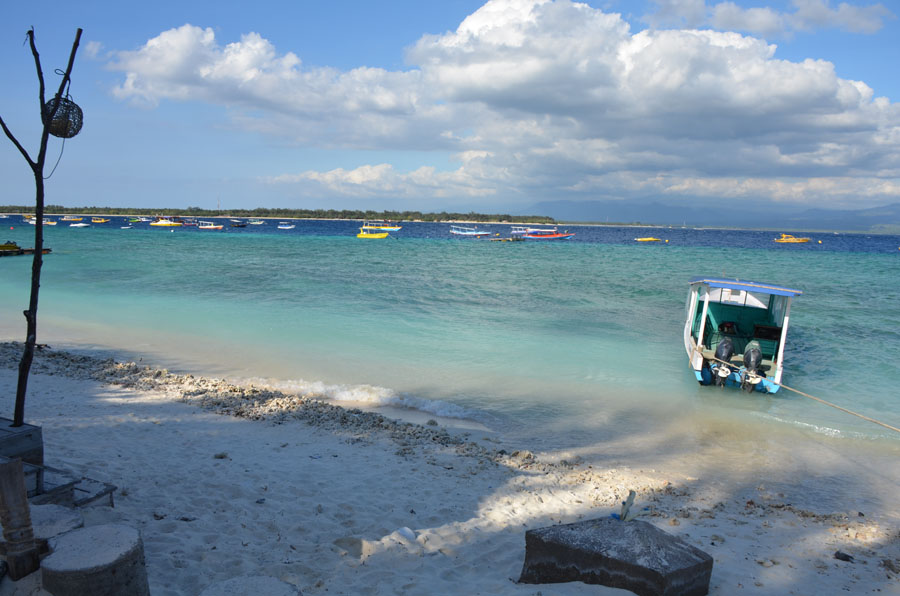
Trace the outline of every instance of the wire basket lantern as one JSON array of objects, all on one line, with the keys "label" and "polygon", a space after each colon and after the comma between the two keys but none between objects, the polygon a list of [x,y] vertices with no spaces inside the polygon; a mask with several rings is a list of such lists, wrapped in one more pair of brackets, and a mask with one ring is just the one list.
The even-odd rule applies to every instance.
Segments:
[{"label": "wire basket lantern", "polygon": [[44,109],[44,123],[48,125],[49,133],[56,137],[65,139],[76,136],[81,130],[83,123],[83,113],[80,107],[66,96],[65,98],[60,98],[58,107],[53,115],[52,120],[48,121],[53,110],[57,103],[56,97],[46,102]]}]

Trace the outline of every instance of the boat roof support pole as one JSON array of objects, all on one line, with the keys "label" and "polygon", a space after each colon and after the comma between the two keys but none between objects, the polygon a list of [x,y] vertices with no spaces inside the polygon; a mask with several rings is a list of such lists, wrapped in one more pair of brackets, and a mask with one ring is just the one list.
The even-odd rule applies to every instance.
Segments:
[{"label": "boat roof support pole", "polygon": [[[703,339],[707,318],[710,293],[708,287],[701,286],[704,291],[704,301],[701,319],[701,324],[698,333],[697,346],[701,356],[699,364],[702,365],[702,359]],[[699,371],[699,366],[695,369]]]},{"label": "boat roof support pole", "polygon": [[781,332],[777,354],[777,359],[775,381],[776,383],[780,383],[783,369],[783,355],[789,322],[791,302],[792,301],[790,297],[785,297],[786,305],[782,323]]}]

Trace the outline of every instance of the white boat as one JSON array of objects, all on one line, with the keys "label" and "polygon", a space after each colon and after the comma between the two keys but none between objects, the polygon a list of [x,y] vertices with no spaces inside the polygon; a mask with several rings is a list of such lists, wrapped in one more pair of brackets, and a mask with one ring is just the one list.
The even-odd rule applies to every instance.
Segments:
[{"label": "white boat", "polygon": [[80,223],[73,223],[69,224],[69,227],[78,228],[83,228],[90,227],[90,224],[82,222]]},{"label": "white boat", "polygon": [[277,225],[277,229],[284,230],[288,230],[293,229],[297,226],[288,222],[281,222]]},{"label": "white boat", "polygon": [[224,225],[209,221],[205,221],[201,220],[196,228],[199,230],[222,230]]},{"label": "white boat", "polygon": [[[42,221],[43,225],[48,225],[52,226],[57,225],[58,221],[47,218],[43,218]],[[26,219],[26,223],[32,225],[36,225],[36,218],[32,216]]]},{"label": "white boat", "polygon": [[775,393],[779,390],[784,369],[783,362],[792,298],[803,294],[800,290],[772,284],[726,278],[696,277],[690,281],[683,335],[684,343],[692,370],[701,385],[736,386],[748,391]]},{"label": "white boat", "polygon": [[451,225],[450,232],[453,235],[461,237],[480,237],[489,236],[490,232],[471,227],[455,225]]},{"label": "white boat", "polygon": [[252,219],[248,221],[249,226],[250,225],[263,225],[266,223],[265,220],[257,219]]},{"label": "white boat", "polygon": [[400,231],[403,227],[394,222],[383,220],[366,220],[361,227],[366,233],[375,232],[393,232]]}]

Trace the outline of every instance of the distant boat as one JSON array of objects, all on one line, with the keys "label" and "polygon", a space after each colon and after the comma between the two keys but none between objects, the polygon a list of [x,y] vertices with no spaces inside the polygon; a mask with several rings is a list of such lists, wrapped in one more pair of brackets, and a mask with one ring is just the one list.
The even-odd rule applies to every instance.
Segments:
[{"label": "distant boat", "polygon": [[[28,255],[33,255],[36,249],[32,248],[25,248],[19,247],[17,243],[10,241],[0,243],[0,257],[5,256]],[[52,250],[49,248],[42,248],[42,254],[49,254]]]},{"label": "distant boat", "polygon": [[281,222],[277,225],[277,229],[284,230],[288,230],[293,229],[297,226],[288,222]]},{"label": "distant boat", "polygon": [[392,232],[400,231],[403,228],[395,222],[380,220],[365,220],[361,228],[368,230],[374,230]]},{"label": "distant boat", "polygon": [[246,227],[247,223],[241,220],[237,219],[231,219],[231,227],[240,228]]},{"label": "distant boat", "polygon": [[[640,237],[633,239],[637,242],[662,242],[662,240],[658,238],[654,237]],[[669,240],[665,240],[666,244]]]},{"label": "distant boat", "polygon": [[90,224],[82,222],[78,223],[71,223],[70,222],[69,227],[79,228],[83,228],[90,227]]},{"label": "distant boat", "polygon": [[248,222],[249,225],[264,225],[266,222],[264,220],[258,219],[253,219]]},{"label": "distant boat", "polygon": [[[42,221],[43,225],[48,225],[52,226],[57,225],[57,221],[47,218],[43,218]],[[26,223],[32,225],[36,225],[36,217],[31,217],[26,219]]]},{"label": "distant boat", "polygon": [[131,225],[126,225],[124,226],[120,226],[120,229],[133,229],[133,226]]},{"label": "distant boat", "polygon": [[182,220],[182,225],[186,227],[197,227],[198,223],[196,219],[192,218],[190,218]]},{"label": "distant boat", "polygon": [[773,239],[777,243],[806,243],[810,241],[810,238],[806,237],[795,237],[789,234],[782,233],[780,238]]},{"label": "distant boat", "polygon": [[181,221],[177,221],[171,217],[167,216],[160,216],[149,224],[150,226],[163,227],[180,227],[183,225]]},{"label": "distant boat", "polygon": [[223,229],[223,224],[218,224],[214,222],[208,221],[200,221],[196,228],[199,230],[219,230]]},{"label": "distant boat", "polygon": [[520,236],[527,239],[542,240],[558,240],[569,239],[573,237],[576,233],[563,232],[559,232],[557,228],[553,227],[554,228],[527,228]]},{"label": "distant boat", "polygon": [[60,221],[75,222],[79,222],[83,220],[83,217],[81,217],[70,215],[66,215],[61,218]]},{"label": "distant boat", "polygon": [[690,281],[683,335],[684,343],[692,370],[701,385],[737,386],[750,392],[756,391],[774,393],[779,390],[783,372],[783,362],[792,298],[803,294],[798,290],[773,284],[725,278],[697,277]]},{"label": "distant boat", "polygon": [[455,236],[464,237],[480,237],[489,236],[490,232],[482,230],[476,229],[478,228],[455,225],[451,225],[450,229],[450,233]]},{"label": "distant boat", "polygon": [[387,238],[390,234],[386,231],[379,232],[370,230],[365,227],[361,227],[359,233],[357,234],[357,238],[370,239],[382,239]]},{"label": "distant boat", "polygon": [[100,217],[92,217],[91,222],[94,223],[108,223],[110,220],[106,218]]}]

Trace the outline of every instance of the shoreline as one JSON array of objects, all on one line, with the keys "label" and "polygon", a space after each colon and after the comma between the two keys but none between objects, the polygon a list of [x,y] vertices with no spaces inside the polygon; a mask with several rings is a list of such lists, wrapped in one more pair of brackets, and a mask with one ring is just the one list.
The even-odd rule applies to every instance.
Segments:
[{"label": "shoreline", "polygon": [[[893,589],[900,578],[900,516],[895,497],[865,482],[867,471],[852,464],[821,479],[809,465],[815,458],[828,459],[819,445],[797,445],[796,461],[768,462],[741,482],[727,473],[693,476],[668,471],[665,444],[627,458],[618,444],[551,452],[503,449],[493,437],[469,430],[449,430],[432,421],[414,424],[328,403],[312,394],[297,396],[261,387],[235,385],[222,380],[49,349],[36,351],[26,404],[26,421],[44,427],[46,463],[118,485],[115,508],[93,507],[85,511],[86,525],[115,522],[130,524],[142,531],[152,594],[198,593],[208,584],[248,572],[269,575],[294,584],[306,594],[498,594],[603,594],[605,589],[578,583],[535,586],[515,584],[524,556],[524,530],[610,515],[631,488],[637,491],[636,506],[648,508],[642,518],[714,555],[711,594],[827,593],[842,587],[854,592]],[[725,473],[734,458],[766,459],[766,452],[740,453],[741,439],[708,436],[689,448],[700,449]],[[0,343],[0,381],[13,395],[21,343]],[[19,581],[2,580],[0,595],[38,594],[32,576]],[[853,492],[872,493],[840,510],[832,505]],[[766,465],[780,468],[784,477],[797,476],[791,486],[770,476]],[[837,550],[854,556],[854,563],[833,558]]]},{"label": "shoreline", "polygon": [[[739,231],[780,233],[781,232],[824,234],[882,236],[900,236],[900,230],[891,231],[871,230],[850,230],[826,228],[754,227],[750,228],[716,225],[680,224],[664,224],[620,222],[573,221],[559,220],[551,223],[530,221],[525,221],[441,220],[401,219],[396,221],[403,223],[466,224],[523,226],[521,225],[550,226],[632,228],[661,229],[690,229],[702,231]],[[214,215],[201,215],[179,214],[170,217],[224,219],[235,218],[252,220],[256,219],[268,221],[296,221],[363,222],[365,218],[280,217],[264,216],[237,216],[224,214]],[[148,215],[138,213],[94,214],[72,213],[45,213],[44,217],[61,217],[67,215],[86,217],[148,217]],[[20,212],[5,212],[0,215],[27,215]]]}]

